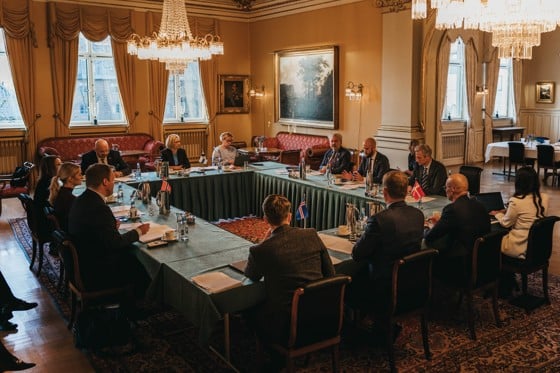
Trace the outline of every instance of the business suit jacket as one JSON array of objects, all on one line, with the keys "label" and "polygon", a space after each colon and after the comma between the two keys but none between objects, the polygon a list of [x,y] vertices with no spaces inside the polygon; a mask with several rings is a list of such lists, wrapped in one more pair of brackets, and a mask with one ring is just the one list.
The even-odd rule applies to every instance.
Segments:
[{"label": "business suit jacket", "polygon": [[333,149],[331,148],[326,152],[321,163],[320,168],[328,165],[330,160],[331,166],[331,173],[335,174],[339,174],[345,171],[351,172],[352,170],[351,154],[346,148],[340,147],[338,151],[335,154]]},{"label": "business suit jacket", "polygon": [[[84,193],[75,199],[69,213],[69,233],[76,247],[80,263],[80,268],[85,286],[91,289],[101,289],[123,284],[132,280],[123,266],[125,254],[131,250],[131,244],[139,239],[138,231],[132,230],[121,235],[117,229],[116,220],[111,210],[100,195],[87,188]],[[133,259],[127,256],[127,260]]]},{"label": "business suit jacket", "polygon": [[[426,195],[439,195],[446,196],[445,189],[445,183],[447,179],[447,172],[445,166],[441,163],[432,158],[432,160],[428,172],[428,181],[429,187],[424,190]],[[416,179],[420,185],[421,183],[423,171],[423,166],[416,164],[413,173],[409,179],[409,185],[413,185]]]},{"label": "business suit jacket", "polygon": [[478,201],[474,199],[470,199],[467,195],[463,195],[443,208],[440,220],[425,234],[425,242],[428,247],[434,247],[440,251],[440,257],[451,256],[461,256],[470,253],[476,239],[490,232],[491,227],[490,218],[484,206]]},{"label": "business suit jacket", "polygon": [[166,161],[169,162],[169,165],[174,166],[179,166],[179,165],[185,168],[190,168],[191,166],[185,150],[181,148],[177,149],[177,155],[178,163],[175,163],[173,155],[172,150],[167,148],[161,151],[161,157],[162,161]]},{"label": "business suit jacket", "polygon": [[73,194],[73,188],[61,187],[57,196],[54,202],[54,213],[59,223],[60,227],[64,232],[68,232],[68,218],[70,209],[73,203],[76,198]]},{"label": "business suit jacket", "polygon": [[[129,175],[131,173],[131,169],[127,163],[123,159],[118,151],[110,150],[107,159],[107,163],[115,168],[115,170],[123,173],[123,176]],[[90,165],[98,163],[98,159],[95,150],[88,151],[90,152],[82,154],[81,161],[81,165],[82,173],[85,174],[86,170]]]},{"label": "business suit jacket", "polygon": [[365,177],[367,172],[368,168],[373,171],[373,182],[380,184],[382,181],[383,176],[390,168],[389,161],[387,157],[381,153],[377,152],[374,160],[373,167],[370,167],[371,157],[364,158],[359,167],[358,171],[360,175]]},{"label": "business suit jacket", "polygon": [[421,210],[408,205],[403,200],[390,204],[388,208],[369,218],[364,232],[354,246],[352,252],[353,259],[358,262],[365,261],[371,265],[371,279],[391,279],[393,261],[420,250],[423,237],[424,216]]}]

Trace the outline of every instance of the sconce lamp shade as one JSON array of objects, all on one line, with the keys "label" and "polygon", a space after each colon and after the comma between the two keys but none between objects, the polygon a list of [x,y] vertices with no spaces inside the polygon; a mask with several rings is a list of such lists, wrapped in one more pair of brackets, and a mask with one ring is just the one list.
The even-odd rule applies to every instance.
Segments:
[{"label": "sconce lamp shade", "polygon": [[361,100],[362,96],[363,86],[361,83],[357,84],[355,84],[351,81],[350,81],[346,84],[345,95],[350,101],[357,101]]}]

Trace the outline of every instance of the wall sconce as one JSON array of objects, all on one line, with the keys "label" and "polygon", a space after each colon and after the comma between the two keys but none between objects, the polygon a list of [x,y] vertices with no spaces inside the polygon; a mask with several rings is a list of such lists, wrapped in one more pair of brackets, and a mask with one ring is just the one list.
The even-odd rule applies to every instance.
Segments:
[{"label": "wall sconce", "polygon": [[357,101],[361,100],[362,96],[363,85],[361,83],[359,84],[355,84],[351,81],[349,81],[346,86],[345,92],[345,96],[351,101]]},{"label": "wall sconce", "polygon": [[477,95],[487,95],[488,93],[488,87],[487,89],[486,85],[477,85],[476,87],[476,91]]},{"label": "wall sconce", "polygon": [[258,88],[252,88],[249,92],[249,96],[259,98],[264,96],[265,89],[263,84],[260,89]]}]

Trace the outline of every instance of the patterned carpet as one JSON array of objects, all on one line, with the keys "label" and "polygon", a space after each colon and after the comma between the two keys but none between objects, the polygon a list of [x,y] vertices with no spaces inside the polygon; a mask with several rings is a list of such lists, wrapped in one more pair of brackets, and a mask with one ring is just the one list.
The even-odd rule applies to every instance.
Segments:
[{"label": "patterned carpet", "polygon": [[[560,372],[560,277],[551,275],[550,282],[552,305],[540,307],[530,315],[506,302],[500,302],[500,315],[503,322],[502,328],[497,328],[493,320],[490,302],[475,297],[477,341],[470,340],[467,333],[465,308],[461,307],[457,312],[447,312],[449,305],[441,301],[434,301],[434,315],[429,324],[430,345],[433,356],[431,362],[424,359],[418,320],[410,320],[403,323],[403,329],[395,344],[397,368],[402,372]],[[157,309],[134,330],[136,343],[133,347],[116,354],[88,354],[95,369],[100,372],[220,372],[229,371],[228,367],[207,349],[196,345],[196,328],[173,310]],[[341,369],[346,372],[372,372],[388,370],[386,354],[384,350],[373,345],[369,333],[345,325],[341,352]],[[232,317],[232,362],[242,372],[254,371],[255,351],[253,338],[240,317]],[[67,299],[62,298],[55,287],[58,273],[58,260],[47,255],[39,280],[50,292],[65,318],[68,314]],[[258,237],[257,225],[266,230],[266,226],[253,218],[231,222],[221,222],[220,226],[242,236],[249,232],[244,238]],[[305,359],[295,360],[299,372],[330,372],[330,356],[328,352],[312,354],[308,367],[303,366]],[[24,219],[16,219],[9,222],[24,252],[29,255],[31,248],[29,233]],[[539,294],[540,281],[534,277],[529,278],[530,293]],[[221,346],[222,333],[218,332],[213,339],[213,345]]]}]

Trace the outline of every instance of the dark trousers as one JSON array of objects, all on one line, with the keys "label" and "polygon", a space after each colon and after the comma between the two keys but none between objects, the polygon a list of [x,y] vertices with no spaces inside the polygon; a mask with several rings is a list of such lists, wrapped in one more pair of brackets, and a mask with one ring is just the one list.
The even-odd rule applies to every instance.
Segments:
[{"label": "dark trousers", "polygon": [[2,273],[0,271],[0,324],[12,318],[13,317],[12,312],[4,308],[6,305],[15,298],[11,290]]}]

